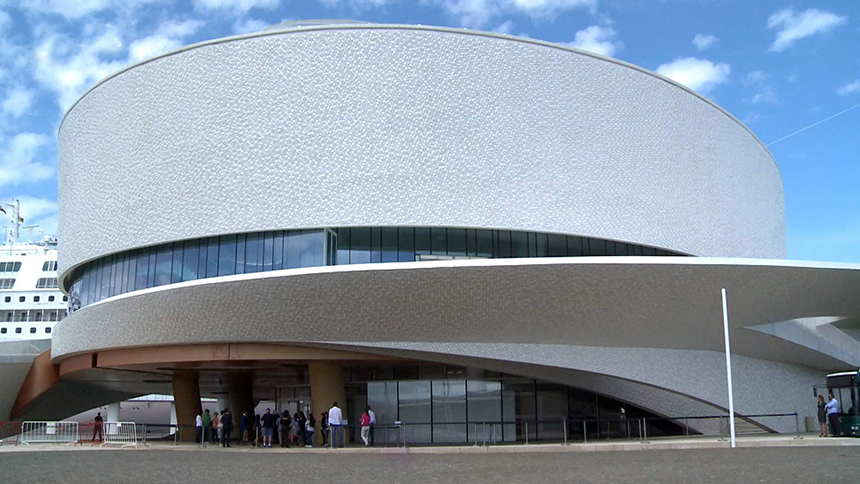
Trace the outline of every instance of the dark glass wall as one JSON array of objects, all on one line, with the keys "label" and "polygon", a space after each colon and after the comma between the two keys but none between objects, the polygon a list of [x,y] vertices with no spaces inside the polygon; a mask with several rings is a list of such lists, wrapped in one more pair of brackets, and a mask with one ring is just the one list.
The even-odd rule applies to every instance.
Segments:
[{"label": "dark glass wall", "polygon": [[[377,417],[377,442],[382,440],[386,427],[394,427],[398,421],[404,426],[407,440],[411,444],[458,444],[480,442],[525,442],[527,432],[529,441],[563,441],[566,434],[570,441],[583,440],[583,432],[587,432],[587,439],[639,438],[641,418],[646,418],[647,436],[683,435],[684,430],[680,425],[635,406],[585,390],[549,382],[489,372],[482,378],[466,379],[464,369],[436,365],[430,366],[420,365],[407,372],[402,367],[369,369],[347,368],[344,375],[350,397],[347,405],[349,422],[357,422],[364,405],[370,405]],[[356,428],[353,437],[357,443],[359,438]]]},{"label": "dark glass wall", "polygon": [[456,258],[504,258],[602,256],[671,256],[680,254],[644,246],[584,237],[504,230],[412,227],[345,227],[328,229],[272,231],[204,238],[160,245],[108,256],[85,264],[72,275],[70,307],[72,311],[107,298],[136,290],[204,278],[327,265],[399,262]]}]

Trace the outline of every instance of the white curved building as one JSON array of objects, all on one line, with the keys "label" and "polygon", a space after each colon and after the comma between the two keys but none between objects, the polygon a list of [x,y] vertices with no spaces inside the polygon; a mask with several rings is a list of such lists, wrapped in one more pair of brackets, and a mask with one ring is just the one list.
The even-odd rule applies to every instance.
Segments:
[{"label": "white curved building", "polygon": [[[772,155],[747,127],[710,101],[659,75],[619,61],[544,42],[466,30],[404,25],[295,25],[193,45],[127,68],[100,82],[71,107],[60,129],[60,283],[77,310],[56,327],[51,356],[61,381],[132,394],[175,393],[180,422],[192,418],[203,396],[229,395],[235,415],[259,399],[275,398],[284,409],[311,405],[317,415],[338,399],[352,420],[367,402],[377,410],[380,425],[402,421],[419,443],[473,441],[477,422],[491,422],[504,441],[534,438],[557,439],[567,418],[570,432],[602,436],[624,435],[623,417],[654,416],[649,433],[683,432],[674,416],[713,415],[727,408],[719,289],[728,288],[735,368],[735,409],[742,415],[788,412],[815,413],[809,390],[829,371],[860,365],[860,343],[854,338],[860,310],[858,266],[786,262],[783,185]],[[794,430],[794,419],[748,417],[748,421],[769,431]],[[52,403],[43,400],[18,413],[53,413]]]}]

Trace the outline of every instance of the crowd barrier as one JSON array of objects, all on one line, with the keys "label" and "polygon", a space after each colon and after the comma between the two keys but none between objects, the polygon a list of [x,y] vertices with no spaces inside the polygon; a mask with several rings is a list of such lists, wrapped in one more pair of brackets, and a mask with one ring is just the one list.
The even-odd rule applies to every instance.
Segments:
[{"label": "crowd barrier", "polygon": [[0,447],[4,444],[13,444],[17,445],[21,429],[21,421],[0,421]]},{"label": "crowd barrier", "polygon": [[135,422],[104,422],[104,440],[101,446],[114,445],[119,445],[122,447],[138,447],[137,429]]},{"label": "crowd barrier", "polygon": [[80,442],[79,426],[78,422],[70,421],[26,421],[21,423],[21,429],[18,441],[24,445],[29,445],[33,443],[54,443],[75,444]]}]

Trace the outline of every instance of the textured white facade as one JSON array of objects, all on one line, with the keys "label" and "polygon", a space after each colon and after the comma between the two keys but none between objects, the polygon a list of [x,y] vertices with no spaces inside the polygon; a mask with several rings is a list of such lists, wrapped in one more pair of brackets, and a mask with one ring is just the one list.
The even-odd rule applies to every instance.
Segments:
[{"label": "textured white facade", "polygon": [[597,237],[659,247],[692,255],[781,258],[786,255],[783,191],[779,170],[767,150],[743,125],[710,102],[671,81],[635,67],[552,44],[460,30],[411,26],[341,25],[270,32],[200,44],[136,65],[98,84],[70,110],[59,132],[59,192],[62,272],[102,255],[168,241],[235,232],[332,226],[436,226],[517,229]]}]

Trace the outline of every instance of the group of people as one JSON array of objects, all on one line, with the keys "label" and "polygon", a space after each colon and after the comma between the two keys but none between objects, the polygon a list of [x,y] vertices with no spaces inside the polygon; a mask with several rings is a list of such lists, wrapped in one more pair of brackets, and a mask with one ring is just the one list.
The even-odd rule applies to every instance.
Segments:
[{"label": "group of people", "polygon": [[[238,445],[250,444],[258,447],[271,448],[276,439],[278,445],[285,448],[291,445],[313,447],[313,436],[319,423],[323,446],[328,446],[329,435],[331,435],[332,447],[344,447],[344,437],[341,427],[345,427],[342,411],[335,401],[329,411],[321,413],[319,422],[311,412],[306,415],[300,410],[292,415],[286,410],[279,414],[273,412],[268,407],[263,415],[257,414],[252,418],[249,412],[244,412],[239,418],[239,436],[237,440]],[[219,443],[224,447],[230,447],[230,436],[233,430],[233,419],[229,409],[224,409],[219,416],[218,412],[211,412],[207,409],[196,416],[196,428],[195,443],[205,447],[208,443],[215,444]],[[360,436],[366,447],[374,445],[376,417],[370,406],[366,406],[359,419],[360,425]]]},{"label": "group of people", "polygon": [[[818,420],[820,428],[820,432],[819,437],[838,436],[838,415],[840,406],[838,401],[834,396],[832,392],[829,392],[827,403],[823,395],[818,395],[818,399],[817,403],[818,409]],[[829,433],[828,430],[828,423],[829,425]]]},{"label": "group of people", "polygon": [[207,443],[215,444],[219,443],[224,447],[230,447],[230,437],[233,430],[233,422],[232,415],[228,409],[224,409],[219,417],[219,412],[210,413],[209,408],[196,416],[196,428],[195,443],[205,447]]}]

